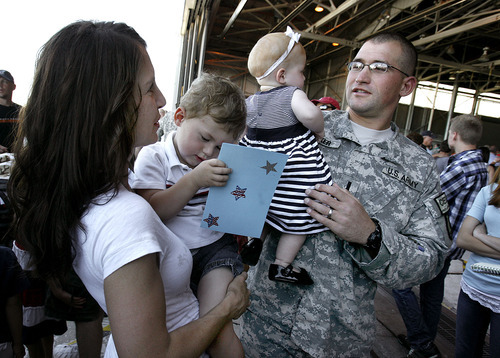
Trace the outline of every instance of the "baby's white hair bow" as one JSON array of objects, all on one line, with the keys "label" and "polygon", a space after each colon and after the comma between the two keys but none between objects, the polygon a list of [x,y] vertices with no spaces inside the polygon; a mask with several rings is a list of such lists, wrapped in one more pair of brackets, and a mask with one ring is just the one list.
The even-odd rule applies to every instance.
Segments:
[{"label": "baby's white hair bow", "polygon": [[301,35],[300,34],[293,31],[290,27],[291,26],[287,26],[285,33],[290,39],[288,46],[286,50],[266,71],[263,75],[256,78],[258,80],[260,80],[266,77],[276,69],[285,59],[290,53],[296,43],[298,43]]}]

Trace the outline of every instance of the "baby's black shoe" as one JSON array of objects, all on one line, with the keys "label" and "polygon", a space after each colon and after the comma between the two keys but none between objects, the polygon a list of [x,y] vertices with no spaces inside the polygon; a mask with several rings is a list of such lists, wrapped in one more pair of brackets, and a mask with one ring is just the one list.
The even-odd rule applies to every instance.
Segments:
[{"label": "baby's black shoe", "polygon": [[288,265],[286,268],[280,265],[276,264],[271,264],[269,268],[269,279],[275,281],[290,283],[300,285],[311,285],[314,283],[307,271],[303,268],[299,268],[300,272],[293,271],[293,265]]}]

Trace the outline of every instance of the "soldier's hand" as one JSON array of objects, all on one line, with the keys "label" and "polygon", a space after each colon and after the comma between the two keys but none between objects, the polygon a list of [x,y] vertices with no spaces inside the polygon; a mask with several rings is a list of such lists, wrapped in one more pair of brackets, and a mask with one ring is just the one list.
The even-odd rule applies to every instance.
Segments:
[{"label": "soldier's hand", "polygon": [[327,227],[340,238],[349,242],[361,244],[366,244],[367,239],[376,227],[374,223],[362,205],[348,190],[341,188],[336,184],[331,185],[319,184],[314,187],[316,188],[306,190],[306,194],[310,197],[305,199],[305,203],[310,207],[307,210],[312,217]]}]

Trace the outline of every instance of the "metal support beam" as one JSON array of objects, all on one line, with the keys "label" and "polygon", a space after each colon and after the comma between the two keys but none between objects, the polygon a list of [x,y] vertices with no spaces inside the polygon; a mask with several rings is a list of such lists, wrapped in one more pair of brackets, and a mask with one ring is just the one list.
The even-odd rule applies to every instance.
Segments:
[{"label": "metal support beam", "polygon": [[308,6],[314,1],[312,0],[305,0],[300,4],[289,14],[276,25],[269,31],[271,33],[276,31],[280,29],[291,21],[297,16]]},{"label": "metal support beam", "polygon": [[240,0],[239,4],[238,5],[222,32],[219,36],[222,39],[233,24],[245,5],[247,1],[248,0]]},{"label": "metal support beam", "polygon": [[439,58],[434,57],[425,55],[419,55],[418,58],[419,62],[423,62],[430,63],[438,65],[442,65],[446,67],[453,68],[457,70],[473,72],[489,75],[491,74],[496,76],[500,76],[500,71],[491,71],[491,73],[488,69],[484,69],[478,65],[469,65],[451,61],[446,60]]},{"label": "metal support beam", "polygon": [[335,42],[341,45],[346,46],[353,48],[358,48],[361,46],[361,42],[354,41],[340,38],[333,37],[329,36],[319,35],[313,33],[302,31],[295,31],[300,34],[301,34],[301,37],[307,39],[324,42],[331,43]]},{"label": "metal support beam", "polygon": [[445,130],[444,139],[448,139],[448,133],[453,116],[457,97],[458,93],[458,75],[455,80],[454,87],[452,91],[449,110],[447,117],[447,121]]},{"label": "metal support beam", "polygon": [[500,14],[495,14],[490,16],[489,16],[479,20],[474,21],[464,25],[455,27],[449,30],[434,34],[412,42],[414,46],[420,46],[428,43],[437,41],[447,37],[461,33],[469,30],[496,22],[500,21]]},{"label": "metal support beam", "polygon": [[323,18],[307,28],[305,31],[310,32],[318,28],[328,22],[335,17],[350,9],[352,7],[363,1],[364,0],[349,0],[345,1],[332,12],[329,14],[323,17]]}]

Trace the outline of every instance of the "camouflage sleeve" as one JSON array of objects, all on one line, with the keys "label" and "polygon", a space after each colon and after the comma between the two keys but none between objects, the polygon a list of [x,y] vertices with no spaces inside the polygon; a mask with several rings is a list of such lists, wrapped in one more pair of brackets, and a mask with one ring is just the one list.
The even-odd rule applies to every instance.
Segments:
[{"label": "camouflage sleeve", "polygon": [[393,216],[389,217],[389,212],[384,210],[374,216],[379,220],[382,233],[382,245],[377,256],[373,259],[364,248],[344,242],[345,247],[352,257],[370,278],[379,283],[392,288],[403,288],[420,284],[427,281],[433,277],[441,270],[450,244],[449,227],[447,216],[448,206],[445,194],[441,190],[435,164],[430,167],[422,193],[413,210],[407,223],[399,230],[395,229],[394,225],[390,225]]}]

